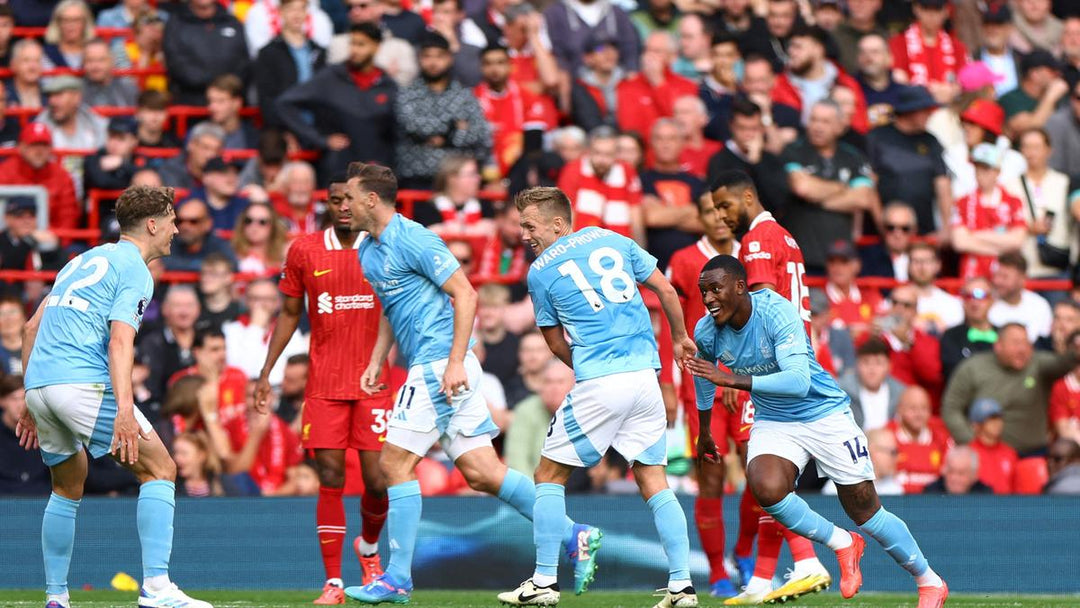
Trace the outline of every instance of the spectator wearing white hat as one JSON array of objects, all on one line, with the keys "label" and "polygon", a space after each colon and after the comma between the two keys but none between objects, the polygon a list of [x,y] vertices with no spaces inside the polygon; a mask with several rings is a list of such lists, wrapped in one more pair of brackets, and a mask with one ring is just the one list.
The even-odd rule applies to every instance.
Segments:
[{"label": "spectator wearing white hat", "polygon": [[972,151],[971,160],[975,167],[977,187],[975,191],[959,199],[954,207],[951,221],[954,248],[962,254],[960,270],[961,278],[966,279],[977,276],[987,277],[993,272],[997,257],[1005,253],[1019,250],[1027,236],[1027,226],[1021,201],[998,184],[1004,151],[992,144],[980,143]]}]

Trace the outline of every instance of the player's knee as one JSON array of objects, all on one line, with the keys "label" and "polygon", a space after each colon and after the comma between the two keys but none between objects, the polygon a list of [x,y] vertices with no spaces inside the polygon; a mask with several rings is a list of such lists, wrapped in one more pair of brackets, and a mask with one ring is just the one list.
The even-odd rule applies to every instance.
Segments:
[{"label": "player's knee", "polygon": [[[336,467],[320,464],[318,473],[321,487],[340,488],[344,486],[345,476],[343,470]],[[365,473],[365,483],[367,480],[367,476]]]},{"label": "player's knee", "polygon": [[722,498],[724,494],[725,474],[724,466],[719,464],[706,464],[701,467],[698,480],[699,488],[699,496],[706,498]]},{"label": "player's knee", "polygon": [[155,463],[150,469],[151,479],[175,482],[177,474],[177,468],[175,462],[170,458],[165,458],[159,463]]},{"label": "player's knee", "polygon": [[476,466],[473,462],[460,469],[471,489],[478,492],[482,492],[490,494],[497,494],[500,488],[505,469],[499,472],[498,468]]},{"label": "player's knee", "polygon": [[[385,476],[380,467],[365,467],[362,472],[362,476],[364,483],[366,493],[373,495],[380,496],[386,492],[387,485]],[[344,482],[344,478],[342,475],[342,485]]]},{"label": "player's knee", "polygon": [[766,507],[774,505],[784,499],[792,490],[789,484],[785,484],[785,480],[767,477],[748,478],[748,484],[754,497],[762,507]]}]

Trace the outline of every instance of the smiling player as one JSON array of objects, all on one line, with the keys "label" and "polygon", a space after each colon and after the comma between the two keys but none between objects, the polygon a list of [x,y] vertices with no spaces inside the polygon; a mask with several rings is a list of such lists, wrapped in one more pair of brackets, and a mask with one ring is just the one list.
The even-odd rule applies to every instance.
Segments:
[{"label": "smiling player", "polygon": [[[917,580],[920,608],[942,608],[949,592],[943,580],[932,570],[904,522],[883,508],[873,485],[874,473],[865,436],[852,417],[849,398],[816,360],[800,316],[789,301],[771,290],[748,291],[746,269],[732,256],[717,256],[704,267],[698,284],[708,313],[696,325],[697,358],[688,358],[685,365],[694,373],[701,426],[698,445],[698,455],[717,457],[709,425],[716,385],[749,391],[755,404],[755,419],[748,446],[747,483],[760,504],[776,520],[802,536],[826,545],[836,552],[841,572],[840,592],[845,599],[853,597],[863,582],[859,563],[866,545],[861,535],[838,528],[810,509],[806,502],[794,493],[795,481],[811,457],[818,462],[819,471],[834,481],[840,502],[851,519]],[[731,374],[718,369],[717,360],[732,370]]]}]

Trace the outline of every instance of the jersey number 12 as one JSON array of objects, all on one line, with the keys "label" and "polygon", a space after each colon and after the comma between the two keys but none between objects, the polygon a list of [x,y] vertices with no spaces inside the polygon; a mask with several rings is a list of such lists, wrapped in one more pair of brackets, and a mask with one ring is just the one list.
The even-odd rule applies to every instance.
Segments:
[{"label": "jersey number 12", "polygon": [[[622,303],[630,301],[633,297],[636,283],[624,269],[624,259],[617,249],[609,247],[601,247],[592,252],[588,260],[589,267],[599,278],[600,291],[609,303]],[[604,303],[575,261],[567,261],[558,267],[560,274],[571,278],[593,311],[598,312],[604,308]],[[610,268],[604,265],[604,260],[611,260]],[[622,286],[616,286],[616,280],[620,282]]]}]

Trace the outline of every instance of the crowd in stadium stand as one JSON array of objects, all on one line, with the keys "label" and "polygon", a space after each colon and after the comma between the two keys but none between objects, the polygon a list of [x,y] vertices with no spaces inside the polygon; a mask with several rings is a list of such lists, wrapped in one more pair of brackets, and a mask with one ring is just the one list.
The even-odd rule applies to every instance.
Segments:
[{"label": "crowd in stadium stand", "polygon": [[[524,279],[531,257],[521,241],[513,194],[533,185],[557,185],[571,195],[577,227],[599,225],[631,237],[654,253],[663,269],[681,248],[731,253],[735,236],[709,216],[708,183],[719,172],[737,168],[752,175],[763,202],[802,246],[814,317],[812,338],[820,360],[851,396],[854,417],[868,435],[880,493],[1080,493],[1080,367],[1068,348],[1080,323],[1080,3],[1061,0],[223,0],[158,1],[11,0],[0,7],[0,195],[3,217],[0,239],[0,494],[48,494],[49,476],[37,453],[19,449],[13,430],[22,405],[21,326],[48,290],[51,275],[76,253],[119,235],[111,209],[119,190],[135,183],[176,187],[178,235],[171,256],[151,264],[159,288],[137,339],[135,400],[172,450],[186,495],[303,495],[316,493],[319,479],[299,446],[299,418],[308,366],[306,333],[297,332],[270,376],[278,403],[270,416],[253,411],[253,389],[282,300],[276,284],[291,239],[324,228],[326,188],[354,159],[387,164],[399,176],[401,211],[441,234],[479,289],[476,348],[486,370],[482,391],[503,434],[499,447],[509,465],[531,475],[552,413],[573,385],[573,373],[555,360],[536,331]],[[681,401],[668,354],[663,375],[670,413],[669,472],[682,491],[695,491],[683,417],[695,404]],[[570,480],[570,492],[631,492],[626,462],[611,452],[600,465]],[[468,487],[437,452],[418,469],[425,494],[467,492]],[[136,480],[106,458],[92,462],[88,493],[132,494]],[[812,474],[801,477],[800,491],[826,491]],[[660,344],[671,338],[654,310]]]}]

